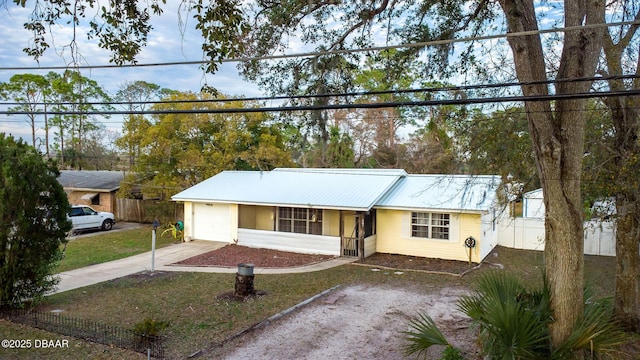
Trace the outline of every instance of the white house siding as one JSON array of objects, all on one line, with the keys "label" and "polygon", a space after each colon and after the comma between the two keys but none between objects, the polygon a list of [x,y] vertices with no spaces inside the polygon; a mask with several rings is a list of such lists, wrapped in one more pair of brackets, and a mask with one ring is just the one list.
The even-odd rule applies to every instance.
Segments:
[{"label": "white house siding", "polygon": [[231,242],[237,239],[238,223],[238,206],[234,204],[202,203],[193,203],[193,239],[200,240],[205,240],[227,242]]},{"label": "white house siding", "polygon": [[313,235],[283,232],[267,231],[248,229],[238,229],[238,244],[244,246],[302,253],[340,256],[340,237],[331,236]]},{"label": "white house siding", "polygon": [[183,222],[184,226],[183,235],[186,242],[193,240],[193,202],[185,202],[183,210],[184,212],[184,218]]},{"label": "white house siding", "polygon": [[368,257],[376,253],[377,251],[377,234],[376,236],[375,234],[365,238],[365,242],[364,253],[365,251],[364,257]]},{"label": "white house siding", "polygon": [[497,228],[497,220],[493,212],[481,214],[481,224],[482,240],[479,245],[480,249],[480,258],[485,258],[493,249],[498,243]]}]

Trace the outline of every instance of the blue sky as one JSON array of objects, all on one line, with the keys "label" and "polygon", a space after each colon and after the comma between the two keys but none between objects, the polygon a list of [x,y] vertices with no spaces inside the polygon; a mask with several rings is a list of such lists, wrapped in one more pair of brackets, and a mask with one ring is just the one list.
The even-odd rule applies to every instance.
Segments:
[{"label": "blue sky", "polygon": [[[22,24],[27,20],[32,9],[24,9],[7,2],[7,8],[0,8],[0,70],[0,82],[6,82],[15,74],[27,73],[44,74],[52,70],[1,70],[8,67],[66,66],[70,60],[69,52],[63,48],[71,38],[72,30],[70,26],[54,26],[52,29],[54,40],[48,39],[51,46],[39,63],[22,51],[29,43],[32,34],[25,30]],[[202,60],[201,39],[198,32],[193,29],[195,22],[191,19],[187,19],[187,31],[181,36],[177,11],[178,2],[169,0],[161,17],[153,19],[152,23],[154,27],[149,36],[147,46],[138,57],[138,64],[168,62],[191,61]],[[109,94],[114,94],[124,82],[141,80],[179,91],[198,91],[205,82],[204,74],[197,65],[181,65],[179,66],[119,68],[82,70],[83,75],[96,80]],[[258,96],[262,95],[255,85],[242,81],[234,64],[225,63],[216,75],[206,75],[206,83],[231,96]],[[96,41],[87,40],[87,27],[77,29],[80,52],[82,56],[81,65],[109,65],[109,53],[99,48]],[[30,142],[30,127],[17,116],[0,115],[0,131],[23,137]],[[120,128],[117,124],[110,123],[120,118],[110,120],[109,128]],[[44,131],[40,130],[37,135],[43,135]],[[33,1],[26,4],[33,6]]]}]

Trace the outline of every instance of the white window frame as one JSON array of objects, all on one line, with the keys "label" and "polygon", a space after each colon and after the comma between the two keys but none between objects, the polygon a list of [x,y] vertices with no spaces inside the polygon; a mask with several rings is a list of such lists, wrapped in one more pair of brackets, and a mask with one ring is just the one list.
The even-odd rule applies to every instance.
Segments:
[{"label": "white window frame", "polygon": [[452,235],[451,223],[452,219],[451,214],[445,213],[435,213],[415,211],[411,212],[410,227],[410,233],[412,238],[421,239],[425,239],[447,241],[451,241]]}]

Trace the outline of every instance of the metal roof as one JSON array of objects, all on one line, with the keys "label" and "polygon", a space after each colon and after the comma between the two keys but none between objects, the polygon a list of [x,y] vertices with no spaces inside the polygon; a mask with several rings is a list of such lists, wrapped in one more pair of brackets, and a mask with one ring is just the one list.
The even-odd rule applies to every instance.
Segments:
[{"label": "metal roof", "polygon": [[365,211],[370,209],[406,172],[402,170],[350,169],[292,169],[280,168],[269,172],[249,171],[225,171],[173,196],[173,201],[218,202],[300,207],[311,207]]},{"label": "metal roof", "polygon": [[412,209],[445,210],[454,211],[487,211],[493,204],[496,197],[496,192],[501,180],[499,176],[477,175],[408,175],[400,180],[397,185],[375,204],[377,208]]},{"label": "metal roof", "polygon": [[532,190],[523,194],[523,198],[530,198],[543,199],[543,191],[540,187],[539,189]]},{"label": "metal roof", "polygon": [[392,169],[299,169],[279,168],[269,172],[247,171],[225,171],[173,196],[173,201],[216,202],[276,206],[309,207],[365,211],[374,208],[421,209],[463,211],[486,211],[494,203],[497,188],[500,183],[500,176],[436,175],[408,175],[404,170]]},{"label": "metal roof", "polygon": [[368,175],[382,175],[403,176],[407,175],[406,171],[402,169],[370,169],[348,168],[277,168],[271,171],[276,172],[296,172],[315,173],[338,174],[345,174]]},{"label": "metal roof", "polygon": [[106,192],[114,191],[119,189],[120,183],[124,177],[124,173],[120,171],[90,171],[82,170],[78,171],[70,170],[61,170],[57,181],[66,189]]}]

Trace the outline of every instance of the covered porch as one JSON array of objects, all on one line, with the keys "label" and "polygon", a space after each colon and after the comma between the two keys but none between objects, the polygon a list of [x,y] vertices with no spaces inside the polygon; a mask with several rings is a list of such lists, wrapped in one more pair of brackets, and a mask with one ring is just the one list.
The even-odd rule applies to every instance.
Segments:
[{"label": "covered porch", "polygon": [[376,252],[376,210],[362,211],[335,209],[324,209],[278,206],[238,205],[238,230],[237,243],[244,246],[266,248],[283,251],[289,251],[303,253],[364,258]]}]

